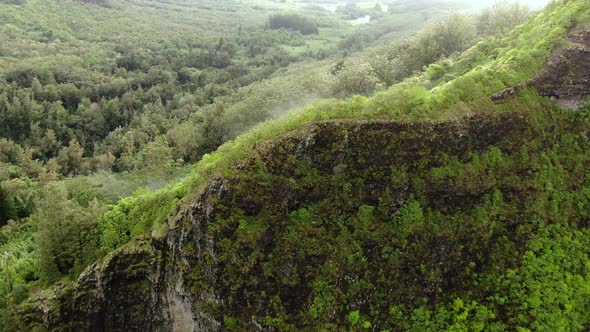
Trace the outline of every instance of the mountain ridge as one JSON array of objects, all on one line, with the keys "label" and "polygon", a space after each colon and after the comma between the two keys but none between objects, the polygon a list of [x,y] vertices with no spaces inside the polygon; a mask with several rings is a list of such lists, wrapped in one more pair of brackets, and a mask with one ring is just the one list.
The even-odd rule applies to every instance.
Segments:
[{"label": "mountain ridge", "polygon": [[[138,236],[83,272],[75,285],[58,285],[55,293],[21,308],[28,326],[38,324],[49,329],[126,330],[246,330],[351,329],[434,330],[460,328],[475,330],[585,328],[589,326],[586,280],[590,280],[583,248],[588,242],[586,203],[587,179],[582,174],[590,159],[579,153],[587,147],[588,120],[584,106],[578,113],[561,110],[532,85],[526,85],[491,101],[486,97],[450,105],[451,115],[456,107],[458,116],[424,121],[421,112],[425,98],[405,98],[404,89],[415,88],[404,83],[400,88],[368,100],[358,96],[347,102],[320,105],[306,113],[293,115],[284,127],[271,127],[269,135],[253,131],[205,159],[192,179],[154,200],[170,200],[174,208],[159,223],[155,221],[151,236]],[[404,119],[404,111],[379,102],[391,99],[421,120]],[[552,267],[539,278],[531,278],[539,264]],[[571,254],[571,261],[545,250],[551,247]],[[381,114],[380,107],[397,112],[401,119]],[[540,305],[541,299],[551,298],[556,307]],[[555,270],[563,269],[563,274],[550,274]],[[586,51],[581,63],[588,60]]]}]

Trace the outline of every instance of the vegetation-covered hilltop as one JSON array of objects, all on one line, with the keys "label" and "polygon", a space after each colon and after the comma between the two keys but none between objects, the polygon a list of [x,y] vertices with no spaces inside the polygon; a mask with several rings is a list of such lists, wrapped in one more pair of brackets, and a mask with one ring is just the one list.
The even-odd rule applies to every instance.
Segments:
[{"label": "vegetation-covered hilltop", "polygon": [[[3,329],[190,330],[312,329],[317,330],[584,330],[590,328],[588,198],[588,105],[574,111],[561,110],[551,100],[585,100],[590,89],[585,69],[588,62],[590,4],[584,0],[552,2],[547,9],[508,32],[524,16],[516,13],[513,23],[500,23],[508,12],[492,11],[479,17],[459,16],[427,28],[411,38],[366,50],[330,64],[331,58],[325,60],[330,79],[321,78],[313,86],[330,86],[326,96],[345,96],[358,93],[374,96],[322,101],[282,119],[265,122],[204,157],[182,180],[157,192],[143,191],[106,208],[108,190],[83,190],[88,180],[80,177],[60,182],[38,175],[47,195],[35,204],[33,216],[2,227],[0,250],[11,253],[3,259],[1,291],[6,295],[1,306]],[[215,121],[229,113],[221,101],[235,99],[236,110],[240,109],[242,88],[208,106],[215,118],[207,118],[207,109],[180,117],[158,131],[137,152],[141,163],[177,147],[170,145],[171,131],[188,126],[178,137],[191,140],[196,131],[229,128]],[[12,176],[0,193],[4,212],[18,214],[9,187],[20,176]],[[249,92],[282,81],[277,68],[268,81],[255,83]],[[77,153],[67,150],[62,165],[57,152],[56,169],[63,170]],[[33,90],[8,81],[6,85],[29,95]],[[241,130],[234,129],[218,139],[211,149]],[[3,154],[23,155],[14,142]],[[58,283],[43,292],[38,286],[61,279]],[[235,119],[246,119],[251,114],[234,111]],[[52,162],[38,160],[46,174]],[[23,163],[7,161],[15,173]],[[174,110],[160,100],[164,115]],[[193,117],[201,117],[200,127],[191,127]],[[103,255],[72,282],[95,257]],[[123,127],[127,138],[134,126]],[[291,70],[307,66],[302,62]],[[160,90],[151,93],[161,99]]]}]

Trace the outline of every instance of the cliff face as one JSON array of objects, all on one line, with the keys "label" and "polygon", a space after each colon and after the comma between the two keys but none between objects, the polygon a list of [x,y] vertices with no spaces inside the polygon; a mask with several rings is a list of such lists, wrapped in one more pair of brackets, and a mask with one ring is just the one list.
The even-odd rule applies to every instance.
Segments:
[{"label": "cliff face", "polygon": [[[333,253],[318,253],[304,244],[320,232],[312,230],[293,239],[286,238],[293,221],[292,212],[311,206],[330,207],[330,211],[316,216],[316,221],[332,217],[354,218],[360,206],[376,206],[387,216],[420,194],[426,198],[430,208],[442,211],[469,211],[491,191],[484,183],[479,187],[468,187],[448,181],[435,186],[423,175],[440,166],[446,155],[467,161],[471,154],[484,152],[495,145],[507,154],[513,154],[537,133],[524,114],[509,113],[494,116],[476,116],[457,122],[411,124],[384,122],[334,121],[315,123],[300,131],[289,133],[256,146],[257,155],[238,164],[234,176],[212,180],[200,193],[188,201],[170,221],[170,228],[165,238],[137,239],[113,253],[81,275],[75,288],[58,290],[56,296],[45,300],[29,312],[28,319],[39,322],[52,330],[132,331],[213,331],[222,329],[226,317],[237,317],[250,329],[261,328],[269,323],[257,319],[279,316],[287,311],[296,326],[304,327],[307,323],[295,314],[304,314],[312,304],[315,291],[312,285],[326,267]],[[475,260],[485,266],[485,258],[476,256],[483,250],[493,250],[494,244],[488,243],[478,250],[468,250],[473,233],[457,231],[452,234],[432,234],[423,240],[429,244],[419,251],[410,250],[397,261],[398,266],[382,282],[392,297],[387,303],[415,304],[420,299],[436,300],[441,290],[451,293],[465,288],[471,277],[461,273],[466,261]],[[370,255],[371,248],[377,243],[364,243],[368,264],[364,269],[368,274],[385,260]],[[362,293],[349,301],[360,308],[367,304],[372,295]],[[437,271],[435,277],[415,268],[418,261]],[[345,313],[339,309],[324,319],[338,323]],[[341,236],[341,230],[325,229],[328,238]],[[338,276],[340,287],[351,287],[344,274]]]},{"label": "cliff face", "polygon": [[104,331],[119,330],[124,331],[159,330],[166,326],[159,308],[160,302],[158,285],[161,278],[162,252],[158,252],[154,246],[159,246],[159,242],[138,238],[111,254],[100,262],[87,269],[79,278],[74,288],[58,284],[51,295],[40,299],[36,306],[27,309],[23,316],[26,323],[34,325],[39,323],[50,330],[77,330]]},{"label": "cliff face", "polygon": [[[519,315],[519,299],[510,283],[531,257],[530,243],[545,225],[565,223],[587,228],[584,175],[590,164],[590,156],[579,152],[587,149],[590,123],[574,119],[576,114],[548,108],[526,113],[514,112],[476,115],[459,121],[415,123],[349,120],[317,122],[256,145],[249,159],[238,161],[228,175],[210,180],[196,195],[186,198],[170,218],[165,235],[134,239],[85,271],[73,287],[57,286],[53,294],[20,310],[25,324],[60,331],[179,331],[341,329],[360,321],[378,330],[388,328],[406,330],[415,319],[415,308],[433,308],[469,295],[471,307],[485,302],[487,307],[466,311],[469,319],[489,321],[496,318],[503,330],[517,325],[510,321]],[[575,264],[560,265],[569,281],[584,280],[583,269]],[[564,203],[568,197],[579,197],[575,203]]]},{"label": "cliff face", "polygon": [[581,32],[571,33],[568,37],[569,45],[554,52],[540,71],[535,77],[528,81],[500,92],[491,97],[495,100],[501,100],[513,95],[523,88],[533,87],[543,96],[551,97],[551,100],[566,109],[578,109],[583,107],[586,103],[585,99],[590,93],[590,27],[585,27]]},{"label": "cliff face", "polygon": [[[560,150],[586,146],[589,126],[569,111],[566,115],[550,108],[523,113],[480,114],[457,121],[416,123],[352,120],[320,121],[256,145],[250,159],[238,161],[230,174],[212,179],[193,197],[187,197],[171,216],[164,236],[137,238],[86,270],[73,287],[57,286],[52,295],[22,309],[22,316],[28,326],[39,325],[51,330],[130,331],[179,331],[337,329],[347,322],[355,325],[361,312],[374,330],[395,326],[402,331],[413,308],[433,308],[467,294],[478,302],[492,301],[489,294],[498,294],[495,311],[484,319],[506,319],[505,329],[511,326],[510,288],[493,284],[521,266],[533,231],[560,218],[551,203],[557,187],[568,195],[585,186],[582,179],[590,163],[580,152]],[[499,101],[517,93],[519,89],[531,86],[565,107],[579,107],[590,90],[588,31],[570,36],[572,44],[554,54],[540,73],[530,81],[492,96]],[[586,223],[584,205],[580,202],[568,218],[569,224]],[[559,161],[565,155],[580,155],[576,161]]]},{"label": "cliff face", "polygon": [[577,109],[583,107],[585,103],[585,97],[590,95],[590,30],[578,33],[571,34],[568,38],[571,44],[569,47],[554,53],[541,71],[528,84],[528,86],[535,86],[541,95],[552,97],[552,100],[564,108],[573,109]]}]

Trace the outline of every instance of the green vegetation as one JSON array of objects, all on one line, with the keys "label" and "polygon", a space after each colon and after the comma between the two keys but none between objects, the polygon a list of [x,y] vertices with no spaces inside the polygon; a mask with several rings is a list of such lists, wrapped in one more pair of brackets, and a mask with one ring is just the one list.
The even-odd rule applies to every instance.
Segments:
[{"label": "green vegetation", "polygon": [[[228,290],[228,307],[242,308],[250,299],[274,303],[265,310],[245,313],[240,320],[242,329],[248,329],[251,315],[259,317],[269,326],[283,330],[313,326],[319,329],[334,329],[339,322],[348,322],[351,328],[375,326],[381,329],[420,330],[514,330],[521,327],[536,330],[581,330],[590,320],[588,313],[589,258],[586,251],[590,234],[584,229],[587,186],[578,187],[577,180],[584,177],[588,158],[580,153],[587,148],[585,134],[559,137],[562,132],[584,132],[588,125],[545,104],[535,120],[537,126],[507,135],[499,144],[481,152],[470,150],[464,155],[449,157],[436,155],[441,152],[427,146],[419,154],[424,157],[409,164],[391,165],[395,178],[377,172],[388,167],[373,167],[370,174],[364,172],[329,175],[307,166],[306,172],[322,176],[299,178],[289,188],[293,196],[313,184],[325,193],[319,203],[304,202],[304,208],[291,212],[287,220],[264,209],[255,216],[245,217],[237,211],[231,215],[241,216],[237,229],[233,218],[220,217],[213,233],[220,253],[220,275],[233,276],[222,281],[220,288]],[[385,186],[366,194],[362,189],[373,176]],[[526,137],[531,149],[512,146]],[[375,141],[387,145],[376,137],[364,142],[371,152]],[[576,156],[576,169],[569,168],[571,156]],[[437,167],[431,166],[439,156],[445,161]],[[266,297],[255,292],[257,287],[267,290]],[[273,239],[269,243],[257,245],[263,237]],[[264,195],[263,182],[255,195]],[[408,201],[396,210],[391,204]],[[556,124],[560,128],[538,135]],[[291,267],[292,275],[283,275],[286,267]],[[234,195],[249,195],[245,188]],[[375,206],[363,204],[379,199]],[[267,183],[280,183],[280,178],[275,178]],[[272,223],[262,221],[273,215]],[[247,234],[242,225],[249,225]]]},{"label": "green vegetation", "polygon": [[305,17],[294,14],[274,14],[269,17],[269,27],[272,29],[282,29],[282,28],[295,30],[298,31],[304,35],[314,34],[318,34],[318,29],[317,24],[311,21]]},{"label": "green vegetation", "polygon": [[[0,4],[0,145],[0,226],[4,226],[0,244],[9,255],[10,268],[4,267],[0,276],[19,287],[1,287],[0,294],[18,304],[30,290],[43,287],[60,278],[74,279],[86,265],[156,224],[164,222],[173,206],[186,192],[186,185],[173,186],[155,195],[152,191],[187,175],[188,165],[255,124],[291,108],[305,105],[315,98],[332,96],[330,68],[340,57],[339,43],[345,36],[363,32],[365,28],[354,26],[339,16],[263,1],[256,8],[243,4],[202,1],[197,5],[181,1],[171,3],[93,2],[89,5],[73,2],[32,0],[16,4]],[[303,22],[319,22],[318,34],[306,36],[296,31],[265,29],[269,10],[274,18],[294,9]],[[399,37],[426,23],[422,20],[407,27],[398,27]],[[21,261],[34,269],[15,269]],[[217,23],[203,24],[203,16]],[[64,20],[64,16],[76,17],[76,21]],[[17,290],[20,296],[9,296]]]},{"label": "green vegetation", "polygon": [[[154,23],[149,9],[140,4],[111,1],[105,7],[63,2],[29,0],[16,6],[0,4],[0,86],[0,241],[0,268],[0,321],[14,321],[16,305],[31,297],[31,289],[74,278],[89,264],[137,236],[151,232],[157,237],[175,208],[189,203],[214,175],[243,181],[234,196],[273,197],[264,189],[286,180],[267,169],[237,170],[235,165],[258,153],[257,143],[303,129],[311,122],[333,119],[380,120],[413,122],[451,121],[482,112],[490,117],[510,111],[529,119],[518,135],[457,154],[424,147],[410,163],[401,155],[387,155],[392,164],[363,171],[348,170],[345,163],[331,176],[287,156],[283,166],[291,177],[290,191],[305,193],[306,188],[326,188],[320,201],[303,203],[282,219],[270,208],[253,215],[232,206],[210,228],[224,277],[219,283],[231,312],[215,313],[228,330],[252,329],[253,316],[266,327],[287,330],[309,327],[331,330],[342,324],[353,330],[582,330],[590,326],[590,280],[586,207],[590,186],[587,182],[589,109],[566,113],[528,89],[502,104],[495,104],[486,96],[534,76],[553,50],[564,44],[567,29],[590,21],[590,8],[586,1],[562,1],[533,17],[519,5],[492,8],[480,16],[456,15],[429,25],[412,37],[367,49],[393,31],[377,22],[358,31],[341,18],[355,18],[353,7],[340,9],[340,18],[309,8],[301,14],[284,14],[291,6],[260,1],[261,10],[241,4],[217,4],[206,1],[192,8],[183,2],[150,2],[164,17],[191,8],[193,15],[239,13],[237,22],[220,22],[220,35],[202,23],[190,29],[191,14]],[[281,119],[267,121],[296,100],[357,95],[348,100],[323,100]],[[82,23],[123,19],[131,28],[119,34]],[[378,178],[385,184],[367,200],[363,182]],[[248,299],[268,303],[268,311],[247,311]],[[70,11],[82,18],[69,24],[59,21],[59,13]],[[427,131],[402,131],[405,136],[431,134],[433,143],[442,137]],[[269,17],[269,30],[264,29],[269,8],[277,12]],[[403,191],[404,196],[394,202],[391,197]],[[333,33],[344,26],[347,36]],[[199,161],[189,171],[184,164]],[[284,275],[285,265],[296,269]],[[310,75],[319,65],[321,75]],[[360,165],[370,156],[358,156]],[[273,239],[264,247],[263,236]],[[400,14],[391,6],[388,15]],[[260,295],[257,286],[270,291]]]},{"label": "green vegetation", "polygon": [[37,233],[39,248],[40,275],[43,280],[50,283],[57,281],[63,275],[77,275],[90,263],[94,260],[96,249],[97,218],[100,213],[99,203],[96,197],[91,201],[81,205],[74,201],[68,199],[68,192],[64,185],[57,184],[46,187],[44,194],[45,199],[41,200],[38,208],[39,212],[35,216],[38,220],[38,233]]},{"label": "green vegetation", "polygon": [[10,220],[16,218],[14,204],[12,200],[8,195],[3,188],[0,187],[0,226],[4,226]]}]

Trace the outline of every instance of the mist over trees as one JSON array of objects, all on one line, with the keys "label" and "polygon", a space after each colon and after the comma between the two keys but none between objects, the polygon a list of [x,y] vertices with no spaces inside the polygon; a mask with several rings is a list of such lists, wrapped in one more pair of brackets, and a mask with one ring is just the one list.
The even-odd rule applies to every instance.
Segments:
[{"label": "mist over trees", "polygon": [[[166,1],[136,2],[85,0],[76,2],[49,0],[0,0],[0,11],[7,22],[0,25],[0,254],[7,253],[0,275],[0,322],[36,288],[43,288],[59,280],[74,280],[89,264],[138,235],[150,233],[152,227],[166,218],[187,190],[183,185],[165,186],[174,181],[191,177],[195,163],[204,160],[211,165],[223,165],[226,157],[211,153],[263,121],[279,117],[319,99],[326,99],[311,108],[318,111],[318,119],[329,118],[336,108],[348,112],[362,112],[378,114],[394,110],[411,120],[457,103],[466,103],[489,94],[493,89],[524,79],[523,69],[538,64],[538,56],[558,44],[563,31],[557,28],[543,36],[544,48],[531,42],[504,64],[498,75],[478,67],[506,54],[493,53],[508,43],[518,44],[509,32],[535,18],[535,12],[521,3],[497,2],[480,12],[461,11],[454,1],[416,1],[370,4],[347,2],[333,12],[314,6],[296,6],[289,2]],[[391,218],[395,224],[424,223],[430,211],[422,210],[418,201],[411,201]],[[501,164],[501,156],[492,154],[473,168]],[[368,207],[354,217],[360,228],[371,218]],[[364,323],[361,313],[353,310],[348,317],[357,327]],[[349,20],[370,15],[372,22],[357,26]],[[540,22],[543,29],[559,20],[551,16]],[[554,1],[550,6],[557,8],[568,1]],[[312,219],[303,211],[295,219]],[[563,17],[560,22],[570,22],[576,18]],[[365,105],[366,98],[374,96],[375,101]],[[484,207],[492,209],[492,201]]]}]

